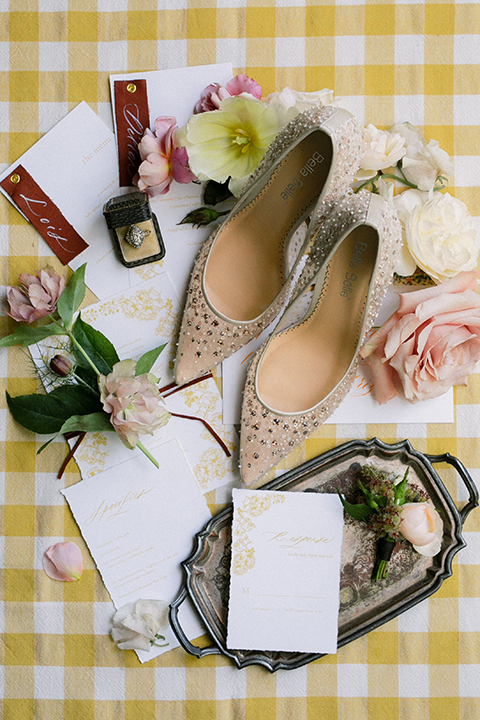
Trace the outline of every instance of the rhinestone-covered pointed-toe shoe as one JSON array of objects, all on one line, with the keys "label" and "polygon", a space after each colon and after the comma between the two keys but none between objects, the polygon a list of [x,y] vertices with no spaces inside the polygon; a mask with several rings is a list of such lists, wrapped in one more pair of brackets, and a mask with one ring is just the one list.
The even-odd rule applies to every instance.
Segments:
[{"label": "rhinestone-covered pointed-toe shoe", "polygon": [[358,352],[366,334],[373,324],[391,279],[401,243],[401,228],[393,207],[377,195],[364,191],[356,195],[349,191],[328,217],[317,222],[312,250],[301,283],[301,289],[287,308],[275,331],[255,355],[248,371],[243,400],[240,448],[241,475],[246,485],[256,481],[307,437],[327,419],[348,393],[355,376]]},{"label": "rhinestone-covered pointed-toe shoe", "polygon": [[310,109],[300,114],[280,132],[255,172],[249,180],[241,198],[223,223],[204,244],[197,257],[191,277],[179,338],[175,367],[176,383],[181,384],[201,376],[259,334],[280,312],[288,297],[297,267],[309,244],[310,232],[296,245],[294,233],[309,215],[330,210],[348,187],[359,164],[363,149],[363,137],[360,127],[352,115],[345,110],[329,106]]}]

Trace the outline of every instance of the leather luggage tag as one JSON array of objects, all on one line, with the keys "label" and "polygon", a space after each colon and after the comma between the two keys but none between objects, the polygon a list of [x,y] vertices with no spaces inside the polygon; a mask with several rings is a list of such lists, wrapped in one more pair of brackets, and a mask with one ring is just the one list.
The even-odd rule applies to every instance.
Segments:
[{"label": "leather luggage tag", "polygon": [[138,150],[138,145],[142,138],[145,130],[150,124],[146,80],[133,80],[129,81],[114,81],[114,87],[116,120],[120,182],[120,187],[127,187],[132,185],[132,180],[138,169],[140,162],[140,156]]},{"label": "leather luggage tag", "polygon": [[27,219],[37,230],[63,264],[67,264],[89,246],[63,215],[55,204],[43,191],[33,178],[22,165],[18,165],[13,172],[1,181],[1,185]]}]

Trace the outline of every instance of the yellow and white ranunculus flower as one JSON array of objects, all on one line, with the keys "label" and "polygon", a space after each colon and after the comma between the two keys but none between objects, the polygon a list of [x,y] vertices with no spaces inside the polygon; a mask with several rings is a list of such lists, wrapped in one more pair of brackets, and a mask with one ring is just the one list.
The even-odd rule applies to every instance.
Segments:
[{"label": "yellow and white ranunculus flower", "polygon": [[394,198],[395,208],[404,229],[404,242],[416,264],[437,282],[441,282],[463,271],[469,271],[477,268],[478,250],[476,243],[476,231],[473,219],[464,203],[448,193],[423,193],[417,190],[408,190]]},{"label": "yellow and white ranunculus flower", "polygon": [[191,116],[184,129],[177,136],[177,140],[187,147],[190,169],[200,180],[211,179],[223,184],[229,177],[235,180],[246,178],[255,170],[269,146],[276,136],[281,126],[274,108],[265,106],[262,102],[252,97],[235,96],[227,98],[220,103],[220,109]]}]

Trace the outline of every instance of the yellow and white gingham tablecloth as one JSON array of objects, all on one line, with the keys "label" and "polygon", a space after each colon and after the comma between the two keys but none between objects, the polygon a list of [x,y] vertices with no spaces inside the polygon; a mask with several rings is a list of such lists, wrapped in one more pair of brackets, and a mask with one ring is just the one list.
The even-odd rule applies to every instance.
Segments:
[{"label": "yellow and white gingham tablecloth", "polygon": [[[4,720],[337,720],[478,720],[480,708],[480,511],[472,513],[465,525],[466,548],[455,558],[453,575],[432,598],[337,652],[300,669],[272,674],[259,667],[237,670],[228,659],[213,655],[199,661],[178,648],[141,667],[133,651],[120,652],[107,634],[113,606],[59,490],[81,479],[73,462],[61,482],[55,476],[67,449],[63,442],[54,443],[40,456],[35,455],[41,441],[17,425],[6,410],[5,389],[14,395],[35,391],[36,382],[22,349],[0,350],[0,489],[3,531],[0,546],[2,571],[0,623],[2,627],[0,691]],[[452,192],[468,204],[473,215],[480,215],[480,5],[475,2],[419,2],[407,0],[155,0],[0,0],[0,163],[3,170],[83,99],[111,126],[108,74],[231,61],[238,72],[246,72],[263,86],[264,94],[290,86],[301,91],[331,88],[360,119],[384,127],[405,119],[419,126],[454,157],[456,174]],[[420,452],[457,454],[480,484],[480,374],[475,374],[466,388],[455,389],[455,424],[326,425],[295,455],[297,463],[353,438],[378,437],[389,443],[407,437]],[[0,200],[0,284],[17,284],[20,271],[34,272],[46,259],[43,241],[2,196]],[[49,544],[70,539],[81,545],[87,568],[80,583],[52,582],[42,571],[42,554]],[[467,496],[453,469],[446,467],[438,470],[459,507]],[[1,317],[0,335],[11,331],[11,320]],[[208,499],[214,510],[217,498],[212,492]]]}]

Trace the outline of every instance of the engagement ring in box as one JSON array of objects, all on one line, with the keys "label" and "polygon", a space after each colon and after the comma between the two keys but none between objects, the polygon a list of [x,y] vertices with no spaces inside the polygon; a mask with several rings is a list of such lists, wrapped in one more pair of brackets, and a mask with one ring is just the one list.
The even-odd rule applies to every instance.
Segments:
[{"label": "engagement ring in box", "polygon": [[119,252],[121,262],[127,267],[134,267],[162,259],[165,254],[165,248],[156,216],[151,210],[147,193],[133,192],[126,195],[111,198],[104,206],[103,213],[108,227],[113,233]]}]

